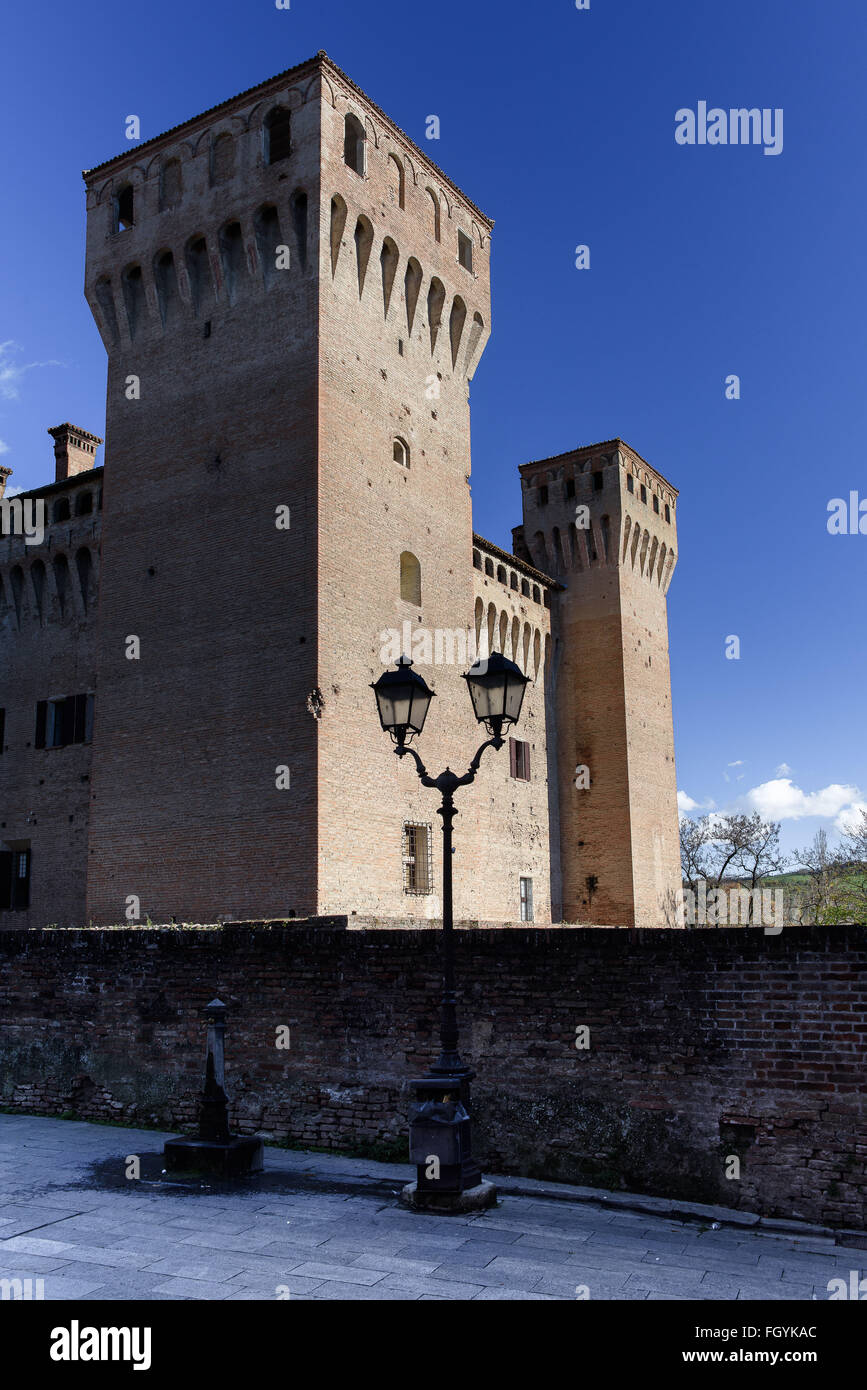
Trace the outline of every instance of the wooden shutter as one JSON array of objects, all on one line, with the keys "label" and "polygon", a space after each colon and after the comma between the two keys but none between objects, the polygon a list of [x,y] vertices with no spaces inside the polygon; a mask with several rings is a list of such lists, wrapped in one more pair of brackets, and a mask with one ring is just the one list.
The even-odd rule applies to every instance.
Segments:
[{"label": "wooden shutter", "polygon": [[74,734],[73,741],[78,744],[85,741],[87,702],[87,694],[80,694],[70,698],[74,700]]},{"label": "wooden shutter", "polygon": [[64,699],[61,703],[60,718],[60,739],[55,741],[62,746],[66,746],[74,742],[75,730],[76,696],[71,696]]},{"label": "wooden shutter", "polygon": [[46,740],[47,701],[41,701],[37,703],[36,712],[36,720],[35,743],[35,748],[45,748]]},{"label": "wooden shutter", "polygon": [[515,738],[510,737],[509,742],[510,776],[514,778],[517,776],[517,742]]},{"label": "wooden shutter", "polygon": [[525,741],[523,746],[524,748],[524,776],[526,780],[530,781],[530,746],[528,741]]}]

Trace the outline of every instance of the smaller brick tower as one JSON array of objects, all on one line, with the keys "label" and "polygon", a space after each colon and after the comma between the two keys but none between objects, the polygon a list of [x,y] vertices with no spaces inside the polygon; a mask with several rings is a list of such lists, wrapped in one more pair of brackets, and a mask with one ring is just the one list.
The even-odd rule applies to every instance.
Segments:
[{"label": "smaller brick tower", "polygon": [[524,523],[514,534],[516,552],[559,579],[564,588],[551,600],[555,642],[553,669],[556,745],[552,760],[558,789],[563,920],[652,927],[674,921],[680,874],[666,595],[676,561],[676,489],[619,438],[521,467]]}]

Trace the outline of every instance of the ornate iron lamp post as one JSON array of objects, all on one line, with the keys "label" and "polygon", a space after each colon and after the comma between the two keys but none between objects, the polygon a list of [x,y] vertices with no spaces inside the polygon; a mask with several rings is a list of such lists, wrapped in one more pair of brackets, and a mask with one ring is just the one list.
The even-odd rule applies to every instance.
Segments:
[{"label": "ornate iron lamp post", "polygon": [[417,1168],[417,1181],[404,1189],[403,1198],[415,1207],[455,1211],[490,1205],[496,1198],[496,1188],[482,1181],[481,1169],[472,1155],[469,1109],[469,1085],[475,1074],[462,1060],[458,1050],[453,923],[452,842],[456,789],[474,782],[485,750],[504,747],[503,731],[518,722],[528,679],[515,664],[496,652],[478,662],[465,675],[476,719],[486,727],[490,736],[478,749],[466,773],[460,777],[448,768],[437,777],[430,776],[416,751],[407,742],[422,732],[433,693],[405,655],[373,685],[381,724],[394,740],[397,757],[412,756],[422,785],[440,791],[443,841],[443,925],[442,944],[443,978],[439,1057],[426,1077],[413,1083],[417,1099],[410,1116],[410,1156]]}]

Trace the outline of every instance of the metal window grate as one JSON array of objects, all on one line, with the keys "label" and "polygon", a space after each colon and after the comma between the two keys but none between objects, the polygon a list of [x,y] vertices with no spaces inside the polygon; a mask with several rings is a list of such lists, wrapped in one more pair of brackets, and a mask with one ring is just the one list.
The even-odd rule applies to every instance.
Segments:
[{"label": "metal window grate", "polygon": [[432,836],[430,824],[406,823],[403,829],[403,877],[404,893],[418,895],[429,894],[432,890]]},{"label": "metal window grate", "polygon": [[521,877],[520,880],[520,920],[531,922],[534,920],[533,904],[533,879]]}]

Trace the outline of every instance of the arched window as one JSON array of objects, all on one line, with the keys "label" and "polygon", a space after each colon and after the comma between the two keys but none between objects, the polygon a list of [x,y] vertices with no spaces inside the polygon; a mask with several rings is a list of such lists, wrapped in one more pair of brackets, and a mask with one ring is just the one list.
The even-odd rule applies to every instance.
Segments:
[{"label": "arched window", "polygon": [[388,171],[391,179],[392,197],[396,200],[398,208],[403,209],[405,205],[405,175],[403,165],[396,155],[390,153],[388,157]]},{"label": "arched window", "polygon": [[362,177],[365,173],[366,131],[360,120],[354,114],[350,113],[345,117],[344,134],[344,161],[347,166]]},{"label": "arched window", "polygon": [[473,559],[473,567],[479,570],[482,570],[482,564],[480,552],[474,548],[472,553]]},{"label": "arched window", "polygon": [[266,164],[272,165],[289,157],[291,153],[291,113],[284,107],[274,107],[267,115],[264,124],[264,154]]},{"label": "arched window", "polygon": [[198,315],[213,300],[213,292],[211,272],[206,242],[203,237],[194,237],[188,244],[186,250],[186,265],[191,291],[194,312]]},{"label": "arched window", "polygon": [[517,592],[519,588],[519,584],[518,577],[516,573],[512,572],[510,575],[510,589]]},{"label": "arched window", "polygon": [[113,231],[119,232],[134,226],[134,192],[132,184],[125,184],[116,192],[113,202],[113,214],[114,218]]},{"label": "arched window", "polygon": [[393,442],[393,461],[408,469],[410,466],[410,452],[409,447],[405,440],[400,437],[396,437]]},{"label": "arched window", "polygon": [[70,518],[70,503],[68,498],[61,498],[55,504],[53,510],[53,522],[64,522]]},{"label": "arched window", "polygon": [[497,568],[496,578],[499,582],[505,585],[507,582],[507,572],[504,566],[500,565]]},{"label": "arched window", "polygon": [[92,558],[90,552],[87,548],[81,548],[76,555],[76,564],[83,607],[86,613],[89,608],[92,565]]},{"label": "arched window", "polygon": [[526,597],[530,597],[530,587],[529,582],[525,577],[521,582],[521,592],[522,596]]},{"label": "arched window", "polygon": [[211,181],[214,186],[226,182],[232,177],[234,170],[234,144],[232,135],[228,132],[222,132],[214,140],[211,151]]},{"label": "arched window", "polygon": [[180,162],[176,157],[163,163],[160,172],[160,190],[159,205],[161,211],[174,206],[180,201],[182,194],[182,175]]},{"label": "arched window", "polygon": [[532,594],[533,599],[537,604],[541,602],[540,588],[534,584]]},{"label": "arched window", "polygon": [[75,516],[82,516],[91,514],[93,509],[93,496],[91,492],[87,491],[78,492],[75,503]]},{"label": "arched window", "polygon": [[484,564],[484,569],[486,576],[494,577],[494,567],[493,562],[490,558],[486,558]]},{"label": "arched window", "polygon": [[420,563],[415,555],[410,552],[402,552],[400,556],[400,594],[401,600],[419,607],[421,603],[421,570]]}]

